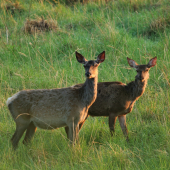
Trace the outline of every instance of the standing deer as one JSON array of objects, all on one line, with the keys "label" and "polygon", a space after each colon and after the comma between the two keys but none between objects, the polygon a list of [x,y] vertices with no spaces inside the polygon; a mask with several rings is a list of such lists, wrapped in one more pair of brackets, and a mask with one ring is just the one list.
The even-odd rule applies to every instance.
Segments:
[{"label": "standing deer", "polygon": [[[93,116],[109,116],[109,126],[111,134],[112,135],[113,135],[115,127],[115,125],[117,117],[118,117],[121,128],[128,142],[128,132],[126,124],[126,114],[131,112],[133,108],[135,101],[144,93],[146,85],[147,85],[147,81],[149,78],[149,72],[150,68],[156,65],[157,57],[155,57],[151,59],[147,65],[138,65],[134,60],[127,58],[127,60],[130,66],[136,69],[137,73],[135,80],[127,84],[127,85],[121,82],[104,82],[98,83],[98,92],[96,101],[93,104],[90,108],[88,112],[88,115]],[[79,130],[80,130],[86,119],[79,126]],[[64,127],[67,134],[68,136],[68,127]],[[78,87],[82,86],[83,85],[79,84],[78,85],[74,85]]]},{"label": "standing deer", "polygon": [[105,50],[102,53],[98,55],[97,60],[92,60],[88,61],[80,54],[76,51],[76,58],[79,63],[84,64],[86,79],[85,83],[80,87],[73,87],[75,86],[65,88],[57,89],[28,90],[24,90],[20,91],[11,97],[7,101],[7,105],[12,116],[16,124],[16,130],[11,140],[14,150],[16,148],[20,139],[26,130],[26,134],[23,143],[25,144],[29,142],[33,136],[37,128],[38,127],[44,129],[55,129],[60,127],[69,126],[68,137],[73,144],[78,137],[79,130],[78,129],[80,124],[84,121],[87,116],[89,108],[96,99],[97,95],[98,70],[98,66],[105,60]]}]

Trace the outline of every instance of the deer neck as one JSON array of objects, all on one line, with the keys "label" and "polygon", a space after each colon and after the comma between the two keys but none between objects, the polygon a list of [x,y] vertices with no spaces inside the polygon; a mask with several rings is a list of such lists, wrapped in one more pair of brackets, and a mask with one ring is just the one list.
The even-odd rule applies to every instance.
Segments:
[{"label": "deer neck", "polygon": [[138,79],[134,79],[136,80],[131,82],[127,85],[128,87],[128,91],[130,91],[129,95],[131,96],[131,100],[134,101],[138,99],[144,92],[147,84],[147,80],[149,79],[144,79],[146,80],[142,81]]},{"label": "deer neck", "polygon": [[84,105],[88,108],[93,104],[97,97],[97,86],[98,80],[98,76],[97,74],[95,78],[91,78],[91,79],[86,78],[86,80],[84,84],[81,89],[81,100],[83,104],[86,104]]}]

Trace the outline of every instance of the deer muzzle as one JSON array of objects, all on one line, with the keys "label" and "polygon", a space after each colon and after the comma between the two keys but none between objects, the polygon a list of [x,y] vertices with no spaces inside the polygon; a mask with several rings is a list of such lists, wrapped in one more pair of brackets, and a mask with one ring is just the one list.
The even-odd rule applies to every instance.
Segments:
[{"label": "deer muzzle", "polygon": [[85,75],[85,76],[89,78],[91,75],[91,73],[90,72],[86,72]]}]

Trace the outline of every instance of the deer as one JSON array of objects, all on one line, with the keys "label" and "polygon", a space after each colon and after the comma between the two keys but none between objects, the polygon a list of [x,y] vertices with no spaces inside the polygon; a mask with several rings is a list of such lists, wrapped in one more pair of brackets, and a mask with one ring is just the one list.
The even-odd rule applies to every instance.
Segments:
[{"label": "deer", "polygon": [[[82,127],[82,126],[89,115],[94,117],[97,116],[104,116],[109,117],[109,126],[111,135],[112,137],[115,131],[115,125],[117,118],[119,119],[119,123],[123,133],[126,138],[127,141],[129,141],[128,135],[128,131],[126,123],[126,114],[130,113],[132,111],[134,104],[144,92],[147,84],[147,80],[149,79],[149,72],[150,68],[155,66],[157,61],[157,57],[152,58],[147,65],[139,65],[133,60],[127,57],[127,60],[129,65],[136,70],[137,74],[135,77],[135,81],[133,81],[127,84],[127,85],[121,82],[116,81],[114,82],[100,82],[99,81],[97,89],[98,88],[97,98],[95,102],[93,103],[88,112],[88,116],[86,118],[79,126],[79,131]],[[68,136],[68,127],[64,127],[67,134]],[[82,84],[81,84],[77,84],[79,85],[74,85],[78,87],[82,86]]]},{"label": "deer", "polygon": [[73,145],[78,138],[79,129],[78,131],[79,124],[81,124],[87,116],[89,108],[96,99],[97,95],[98,71],[98,67],[105,59],[105,50],[103,52],[99,54],[96,60],[88,60],[83,56],[80,53],[76,52],[76,57],[78,62],[84,65],[86,80],[84,84],[80,87],[75,87],[73,86],[64,88],[48,89],[27,90],[23,90],[18,92],[11,97],[7,99],[7,105],[10,112],[16,124],[16,129],[11,139],[12,145],[14,150],[17,148],[19,141],[26,130],[25,138],[24,136],[23,144],[28,144],[31,140],[38,127],[42,129],[49,130],[67,126],[69,127],[68,134],[68,138]]}]

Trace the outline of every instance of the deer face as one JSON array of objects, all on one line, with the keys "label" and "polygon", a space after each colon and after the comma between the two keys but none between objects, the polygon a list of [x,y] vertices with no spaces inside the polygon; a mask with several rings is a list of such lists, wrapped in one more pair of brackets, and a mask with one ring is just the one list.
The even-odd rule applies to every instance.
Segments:
[{"label": "deer face", "polygon": [[91,60],[89,61],[88,61],[84,64],[85,72],[85,76],[90,79],[90,78],[94,78],[98,73],[98,69],[99,63],[98,65],[95,61]]},{"label": "deer face", "polygon": [[130,59],[127,57],[128,62],[130,66],[136,69],[137,73],[137,74],[135,78],[138,80],[143,81],[149,78],[149,72],[150,68],[156,65],[157,57],[152,58],[147,65],[138,65],[134,60]]},{"label": "deer face", "polygon": [[134,77],[139,80],[144,81],[144,80],[149,78],[149,69],[151,69],[146,66],[148,65],[137,65],[136,68],[137,75]]},{"label": "deer face", "polygon": [[77,52],[76,51],[76,56],[77,60],[79,63],[84,64],[85,72],[85,74],[86,78],[91,79],[91,78],[95,78],[96,76],[97,74],[98,76],[98,67],[102,61],[103,62],[105,59],[105,52],[102,52],[102,53],[98,55],[97,60],[89,60],[89,61],[85,59],[82,55]]}]

